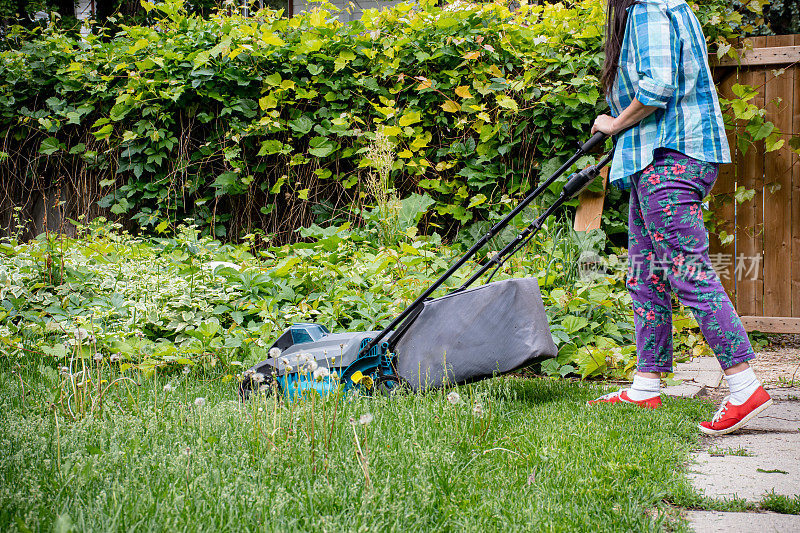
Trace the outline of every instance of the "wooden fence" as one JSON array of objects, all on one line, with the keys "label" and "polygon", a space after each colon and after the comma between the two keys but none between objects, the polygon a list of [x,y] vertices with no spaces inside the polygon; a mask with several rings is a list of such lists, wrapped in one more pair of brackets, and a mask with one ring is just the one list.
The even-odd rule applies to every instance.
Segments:
[{"label": "wooden fence", "polygon": [[[747,329],[769,332],[800,332],[800,160],[787,146],[766,154],[763,141],[750,146],[743,152],[737,145],[736,132],[729,132],[729,138],[734,164],[723,165],[713,192],[712,207],[721,223],[718,229],[734,236],[733,241],[723,245],[717,236],[711,238],[712,261]],[[767,109],[766,119],[772,122],[783,133],[800,135],[800,35],[750,38],[744,42],[741,62],[726,60],[715,65],[715,74],[722,97],[730,97],[734,84],[748,84],[760,90],[752,102]],[[734,200],[734,192],[740,187],[755,190],[753,200],[737,204]]]}]

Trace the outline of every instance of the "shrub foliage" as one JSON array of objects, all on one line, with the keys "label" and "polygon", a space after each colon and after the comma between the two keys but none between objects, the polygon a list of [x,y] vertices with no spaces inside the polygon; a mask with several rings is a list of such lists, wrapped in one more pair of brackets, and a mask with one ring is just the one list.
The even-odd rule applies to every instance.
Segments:
[{"label": "shrub foliage", "polygon": [[[143,2],[153,26],[124,26],[113,34],[90,35],[83,41],[52,26],[42,30],[16,30],[7,37],[14,47],[0,55],[0,131],[2,138],[0,174],[15,203],[24,203],[32,190],[67,188],[75,190],[84,209],[98,199],[101,207],[146,227],[189,217],[217,236],[237,237],[257,229],[285,241],[294,228],[324,221],[358,222],[365,197],[363,182],[372,165],[366,151],[379,132],[391,140],[396,156],[389,184],[401,197],[422,192],[436,200],[425,221],[450,230],[462,224],[487,219],[536,183],[551,159],[573,152],[579,139],[586,138],[594,115],[606,108],[597,81],[604,14],[600,0],[583,0],[566,4],[525,5],[512,12],[503,4],[400,5],[379,12],[366,11],[362,20],[342,25],[329,5],[288,19],[266,9],[247,19],[222,13],[206,18],[187,13],[178,0],[158,4]],[[712,43],[723,44],[741,18],[719,0],[695,6]]]}]

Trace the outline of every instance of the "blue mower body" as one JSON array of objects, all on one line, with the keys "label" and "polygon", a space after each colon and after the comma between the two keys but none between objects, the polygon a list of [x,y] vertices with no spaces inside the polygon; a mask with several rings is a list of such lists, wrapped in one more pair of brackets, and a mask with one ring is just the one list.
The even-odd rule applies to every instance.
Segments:
[{"label": "blue mower body", "polygon": [[[384,342],[359,355],[378,332],[332,333],[324,326],[312,323],[296,323],[287,329],[273,344],[270,349],[279,348],[282,354],[262,361],[244,372],[240,388],[242,399],[247,398],[251,392],[265,386],[270,390],[274,388],[288,400],[294,400],[302,397],[313,390],[322,395],[332,392],[341,384],[345,391],[357,389],[370,394],[377,383],[390,388],[400,382],[395,376],[391,355],[388,351],[388,343]],[[308,370],[325,368],[328,372]],[[258,374],[264,377],[253,379]]]}]

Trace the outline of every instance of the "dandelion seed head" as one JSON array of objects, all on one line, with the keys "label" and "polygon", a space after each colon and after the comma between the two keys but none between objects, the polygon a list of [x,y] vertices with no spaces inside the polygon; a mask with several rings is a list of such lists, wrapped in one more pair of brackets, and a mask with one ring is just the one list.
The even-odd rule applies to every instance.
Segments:
[{"label": "dandelion seed head", "polygon": [[73,337],[79,342],[86,340],[89,336],[89,334],[87,330],[83,328],[76,328],[73,332]]},{"label": "dandelion seed head", "polygon": [[69,368],[65,366],[61,366],[60,368],[59,366],[59,373],[62,375],[70,375]]},{"label": "dandelion seed head", "polygon": [[243,374],[244,377],[248,377],[252,376],[256,373],[254,369],[250,368],[251,369],[247,369]]},{"label": "dandelion seed head", "polygon": [[270,387],[270,386],[266,384],[262,384],[259,388],[260,393],[261,392],[265,392],[269,391]]},{"label": "dandelion seed head", "polygon": [[366,425],[372,422],[374,418],[372,414],[370,413],[366,413],[362,415],[361,415],[359,419],[359,424],[362,425]]},{"label": "dandelion seed head", "polygon": [[313,371],[313,376],[316,381],[321,381],[323,380],[330,375],[330,372],[328,368],[324,367],[319,367]]},{"label": "dandelion seed head", "polygon": [[188,366],[184,366],[183,370],[183,374],[189,374],[190,372],[190,368]]},{"label": "dandelion seed head", "polygon": [[163,391],[168,393],[174,391],[175,389],[175,387],[169,383],[168,383],[164,385],[163,390]]},{"label": "dandelion seed head", "polygon": [[275,358],[280,357],[280,356],[282,352],[279,347],[272,347],[268,352],[268,356],[271,358]]},{"label": "dandelion seed head", "polygon": [[103,356],[102,354],[98,352],[93,356],[93,360],[98,363],[102,361],[103,360]]},{"label": "dandelion seed head", "polygon": [[121,360],[121,356],[118,354],[112,354],[109,359],[111,363],[116,363],[120,361]]},{"label": "dandelion seed head", "polygon": [[459,403],[461,399],[459,394],[455,391],[451,391],[447,396],[447,398],[448,402],[454,405]]},{"label": "dandelion seed head", "polygon": [[472,410],[474,415],[478,417],[483,417],[485,413],[483,406],[479,403],[478,403],[474,405]]},{"label": "dandelion seed head", "polygon": [[262,383],[265,379],[265,375],[262,373],[254,373],[251,378],[252,381],[258,384]]},{"label": "dandelion seed head", "polygon": [[207,400],[203,397],[197,397],[194,401],[194,405],[199,409],[203,408]]}]

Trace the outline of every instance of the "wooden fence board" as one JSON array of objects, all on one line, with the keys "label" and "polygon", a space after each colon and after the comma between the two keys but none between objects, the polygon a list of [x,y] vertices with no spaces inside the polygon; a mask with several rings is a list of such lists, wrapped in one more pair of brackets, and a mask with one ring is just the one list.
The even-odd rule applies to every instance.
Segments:
[{"label": "wooden fence board", "polygon": [[[791,316],[800,317],[800,156],[793,153],[791,162],[792,166],[792,193],[790,209],[790,222],[792,241],[791,257],[792,265],[791,283],[792,311]],[[796,64],[793,68],[794,80],[794,94],[792,128],[793,135],[800,136],[800,68]],[[800,46],[800,35],[794,35],[794,44]]]},{"label": "wooden fence board", "polygon": [[[763,315],[768,316],[791,316],[791,292],[790,287],[791,273],[789,208],[792,187],[791,178],[791,155],[788,147],[784,147],[765,158],[764,169],[764,249],[768,251],[764,257],[764,294]],[[768,108],[767,119],[773,122],[778,129],[784,132],[792,130],[793,93],[795,92],[793,69],[786,69],[784,74],[777,77],[767,74],[768,81],[765,87],[765,96]],[[776,36],[767,38],[767,46],[778,46],[793,45],[794,36]],[[783,99],[777,106],[772,102],[779,98]]]},{"label": "wooden fence board", "polygon": [[[754,199],[736,206],[736,254],[734,271],[736,280],[736,309],[740,315],[763,315],[763,277],[761,269],[763,259],[762,240],[764,149],[764,143],[757,143],[748,147],[746,153],[741,153],[736,143],[730,147],[735,154],[737,186],[744,186],[755,191]],[[738,83],[746,84],[756,87],[763,87],[767,81],[764,69],[741,69],[738,74]],[[752,100],[755,105],[763,108],[765,99],[762,91]],[[754,48],[766,46],[766,37],[752,39]]]},{"label": "wooden fence board", "polygon": [[[712,191],[710,201],[710,207],[717,216],[717,233],[724,230],[727,234],[735,234],[735,208],[732,195],[735,189],[736,179],[736,168],[733,164],[720,165],[720,171]],[[733,277],[732,258],[735,251],[735,246],[733,242],[723,245],[717,235],[711,234],[709,240],[709,251],[716,271],[722,283],[732,302],[736,302],[735,282]],[[736,76],[730,76],[721,82],[720,89],[723,94],[730,94],[732,86],[737,82]],[[732,152],[736,149],[736,132],[728,130],[728,139]]]}]

